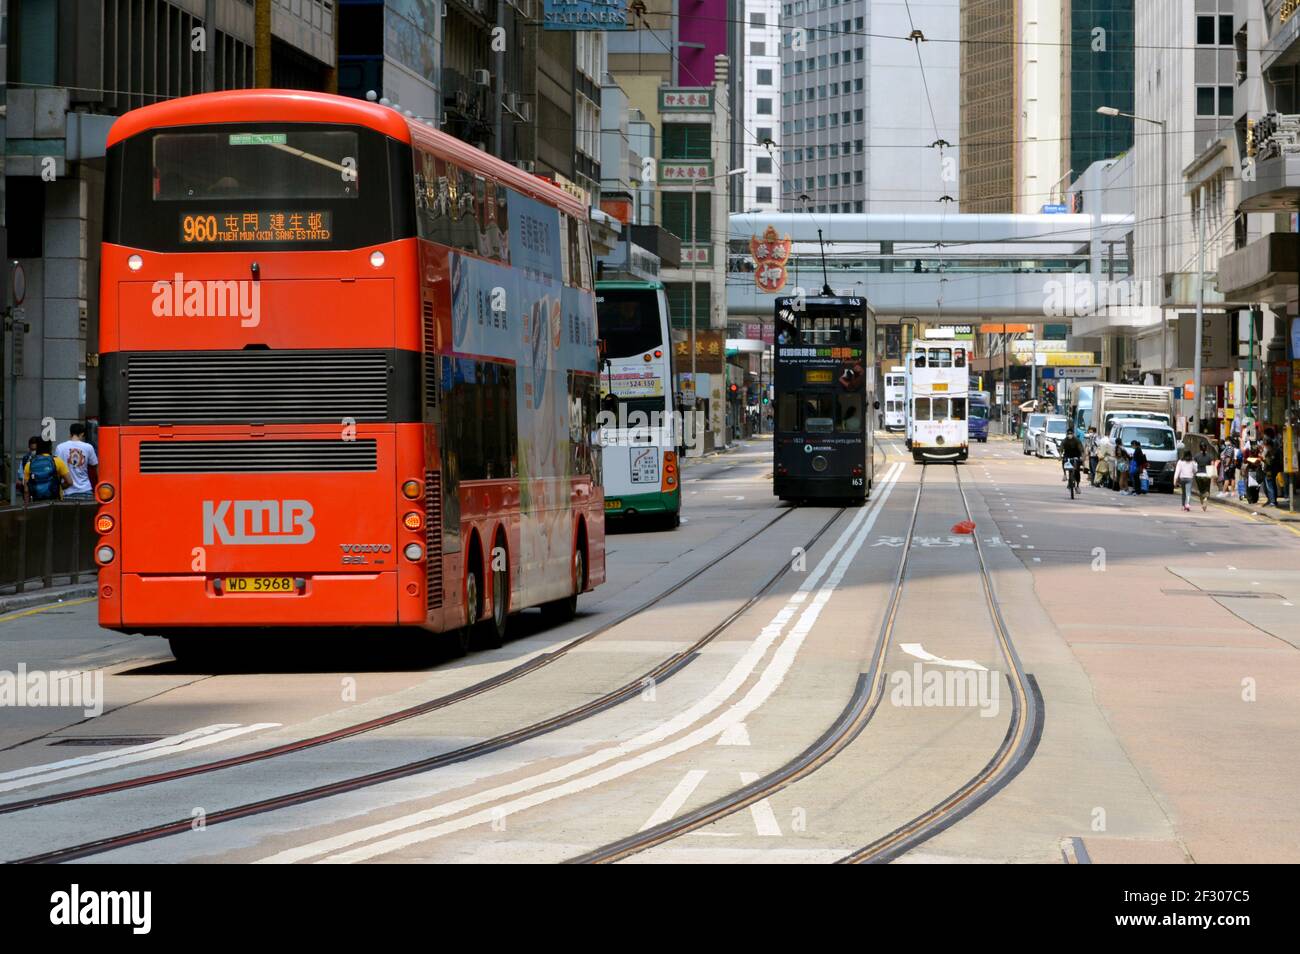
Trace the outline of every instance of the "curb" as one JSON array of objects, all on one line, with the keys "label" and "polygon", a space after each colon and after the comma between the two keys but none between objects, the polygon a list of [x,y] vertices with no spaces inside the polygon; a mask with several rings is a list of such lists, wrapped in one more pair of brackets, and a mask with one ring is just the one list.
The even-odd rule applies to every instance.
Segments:
[{"label": "curb", "polygon": [[0,614],[35,606],[61,602],[68,600],[95,596],[97,592],[97,583],[87,583],[4,596],[0,596]]},{"label": "curb", "polygon": [[1257,516],[1278,523],[1300,523],[1300,511],[1292,512],[1288,510],[1276,509],[1272,507],[1263,508],[1258,505],[1252,505],[1240,502],[1234,499],[1217,498],[1211,495],[1210,502],[1248,516]]}]

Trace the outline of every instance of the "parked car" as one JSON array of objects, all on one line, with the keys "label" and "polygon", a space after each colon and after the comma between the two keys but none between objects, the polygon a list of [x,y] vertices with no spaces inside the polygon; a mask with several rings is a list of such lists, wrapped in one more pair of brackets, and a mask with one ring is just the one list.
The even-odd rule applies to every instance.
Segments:
[{"label": "parked car", "polygon": [[1026,455],[1034,454],[1036,435],[1041,430],[1048,415],[1044,413],[1030,413],[1026,420],[1023,437],[1022,451]]},{"label": "parked car", "polygon": [[1166,424],[1154,419],[1118,419],[1113,422],[1110,432],[1105,439],[1112,449],[1117,442],[1129,449],[1134,440],[1138,441],[1148,462],[1147,471],[1153,488],[1170,492],[1174,489],[1173,476],[1181,446],[1177,440],[1174,429]]},{"label": "parked car", "polygon": [[1059,443],[1064,440],[1068,432],[1069,422],[1067,416],[1047,415],[1043,427],[1037,432],[1035,440],[1035,456],[1042,458],[1060,458]]}]

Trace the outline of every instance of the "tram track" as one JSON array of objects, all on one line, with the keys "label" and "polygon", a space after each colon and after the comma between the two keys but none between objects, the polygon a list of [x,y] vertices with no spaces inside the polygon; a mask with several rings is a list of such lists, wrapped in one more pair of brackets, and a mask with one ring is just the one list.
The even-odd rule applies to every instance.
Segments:
[{"label": "tram track", "polygon": [[[795,758],[753,782],[692,811],[575,858],[568,863],[614,863],[708,825],[766,799],[826,765],[858,737],[874,715],[884,695],[885,675],[884,664],[898,616],[929,467],[922,468],[901,557],[868,671],[860,674],[853,695],[834,723]],[[946,829],[976,809],[1014,778],[1031,758],[1041,736],[1043,704],[1036,682],[1025,674],[1006,627],[977,534],[973,536],[983,588],[1000,649],[1008,666],[1014,704],[1011,720],[1001,745],[985,766],[949,796],[890,833],[848,854],[840,863],[889,862]],[[966,519],[974,522],[958,468],[954,469]]]},{"label": "tram track", "polygon": [[[468,761],[585,720],[640,695],[648,684],[661,683],[698,657],[699,652],[773,589],[792,569],[788,560],[747,599],[692,644],[659,662],[646,672],[595,699],[538,722],[448,752],[385,769],[209,813],[204,817],[206,827],[342,794]],[[54,863],[70,861],[192,830],[193,818],[187,818],[17,859],[9,863]],[[748,537],[674,587],[588,634],[571,641],[553,654],[555,658],[651,607],[744,546],[796,508],[787,508]],[[107,791],[118,791],[203,773],[176,769],[145,782],[138,779],[100,788]],[[805,552],[811,549],[849,508],[840,507],[832,514],[802,547]],[[307,747],[262,749],[260,760]],[[252,760],[238,757],[205,764],[225,768]],[[32,800],[44,805],[68,798],[56,799]],[[501,676],[524,674],[516,669]],[[458,701],[469,696],[453,694]],[[502,684],[499,680],[487,689]]]},{"label": "tram track", "polygon": [[339,741],[426,715],[491,691],[545,668],[585,644],[658,604],[676,591],[716,567],[794,511],[788,508],[779,510],[776,515],[729,548],[682,579],[631,609],[548,652],[540,654],[510,669],[457,690],[405,708],[337,729],[263,749],[189,766],[142,775],[109,783],[44,794],[0,804],[0,816],[36,808],[184,779],[267,760]]}]

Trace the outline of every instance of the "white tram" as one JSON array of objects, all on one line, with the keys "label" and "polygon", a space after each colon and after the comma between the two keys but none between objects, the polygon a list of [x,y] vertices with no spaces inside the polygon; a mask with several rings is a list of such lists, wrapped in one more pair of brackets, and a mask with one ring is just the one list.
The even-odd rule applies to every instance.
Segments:
[{"label": "white tram", "polygon": [[906,359],[906,439],[915,461],[965,461],[968,456],[968,417],[970,342],[949,337],[928,337],[934,332],[927,332],[927,337],[915,339]]}]

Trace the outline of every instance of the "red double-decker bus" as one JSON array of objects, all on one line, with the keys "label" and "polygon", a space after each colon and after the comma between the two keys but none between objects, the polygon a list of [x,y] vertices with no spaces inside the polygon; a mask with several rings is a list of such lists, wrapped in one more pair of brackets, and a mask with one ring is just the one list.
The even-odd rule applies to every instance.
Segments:
[{"label": "red double-decker bus", "polygon": [[109,133],[101,294],[101,468],[98,558],[100,623],[115,630],[168,636],[177,655],[210,649],[214,631],[258,627],[407,626],[500,642],[508,614],[537,605],[559,620],[573,615],[578,595],[604,581],[604,513],[596,419],[599,407],[595,313],[586,209],[567,192],[387,107],[332,95],[264,89],[208,94],[163,102],[123,115]]}]

